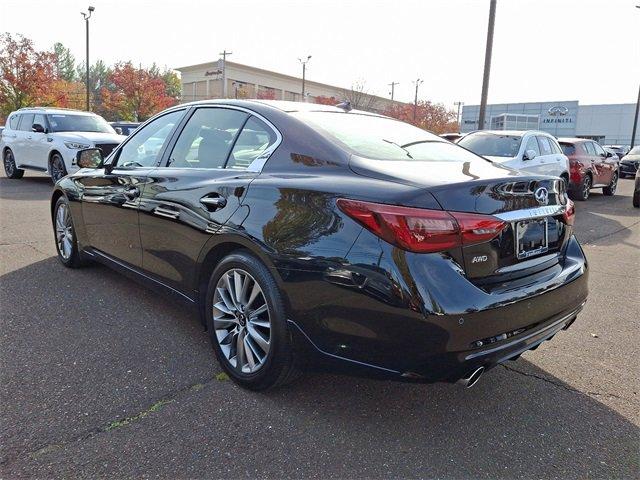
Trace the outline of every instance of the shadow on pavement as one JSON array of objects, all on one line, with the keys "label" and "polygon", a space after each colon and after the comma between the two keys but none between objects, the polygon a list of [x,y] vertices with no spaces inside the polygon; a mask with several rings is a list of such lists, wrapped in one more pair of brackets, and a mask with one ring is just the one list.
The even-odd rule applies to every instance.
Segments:
[{"label": "shadow on pavement", "polygon": [[[447,384],[425,385],[397,383],[329,375],[309,375],[289,388],[266,394],[246,393],[230,383],[213,380],[219,370],[198,319],[177,306],[101,266],[72,271],[66,270],[52,257],[0,277],[0,302],[2,313],[0,360],[2,405],[0,427],[0,463],[7,478],[21,471],[54,476],[61,474],[84,476],[119,474],[171,477],[435,477],[554,477],[565,478],[636,477],[639,428],[594,397],[579,392],[523,359],[488,372],[473,390]],[[136,414],[176,391],[183,392],[179,401],[117,432],[99,431],[108,422]],[[526,366],[526,374],[511,369]],[[526,353],[532,358],[545,352]]]},{"label": "shadow on pavement", "polygon": [[4,176],[0,176],[0,199],[7,200],[21,200],[25,201],[36,200],[48,200],[51,196],[53,189],[52,181],[49,177],[41,176],[26,176],[21,179],[9,179]]}]

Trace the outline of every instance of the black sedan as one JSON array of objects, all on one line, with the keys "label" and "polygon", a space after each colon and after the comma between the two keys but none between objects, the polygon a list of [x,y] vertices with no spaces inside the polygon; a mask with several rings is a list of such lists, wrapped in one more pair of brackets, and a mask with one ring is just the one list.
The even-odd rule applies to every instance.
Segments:
[{"label": "black sedan", "polygon": [[632,148],[625,156],[623,156],[619,166],[620,174],[622,178],[629,176],[634,177],[640,166],[640,146]]},{"label": "black sedan", "polygon": [[587,298],[587,262],[572,230],[574,211],[560,178],[524,174],[493,163],[421,129],[378,115],[351,110],[348,103],[335,107],[299,103],[231,100],[194,103],[171,108],[144,123],[104,160],[99,150],[87,149],[77,155],[81,170],[58,181],[51,199],[51,210],[59,260],[70,268],[92,261],[102,262],[191,307],[202,317],[221,367],[240,385],[257,391],[289,382],[307,367],[324,367],[365,375],[426,382],[460,380],[470,387],[486,370],[536,347],[573,323]]}]

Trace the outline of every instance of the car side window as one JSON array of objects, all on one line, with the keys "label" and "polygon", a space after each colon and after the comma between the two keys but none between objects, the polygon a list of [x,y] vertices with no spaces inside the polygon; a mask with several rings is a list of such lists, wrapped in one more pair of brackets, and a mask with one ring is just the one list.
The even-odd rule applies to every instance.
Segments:
[{"label": "car side window", "polygon": [[527,141],[525,148],[525,153],[530,150],[534,150],[537,157],[538,156],[540,155],[540,149],[537,141],[535,136],[531,136]]},{"label": "car side window", "polygon": [[40,114],[36,114],[34,117],[33,124],[38,124],[45,128],[46,128],[47,125],[46,120],[44,115]]},{"label": "car side window", "polygon": [[129,168],[136,167],[151,167],[156,165],[161,151],[168,139],[175,126],[180,120],[184,114],[184,110],[179,110],[164,115],[154,120],[135,132],[125,144],[119,152],[116,165],[119,167]]},{"label": "car side window", "polygon": [[606,156],[604,149],[597,143],[593,142],[593,146],[595,149],[595,154],[603,157]]},{"label": "car side window", "polygon": [[257,158],[261,156],[270,147],[276,142],[277,138],[275,132],[262,121],[256,117],[252,116],[246,123],[236,141],[227,164],[226,168],[239,169],[245,169]]},{"label": "car side window", "polygon": [[17,115],[13,115],[9,120],[9,125],[12,130],[17,130],[20,118],[20,115],[16,114]]},{"label": "car side window", "polygon": [[21,116],[21,120],[19,124],[18,129],[21,131],[31,131],[34,117],[34,114],[30,113],[26,113],[28,114],[22,114]]},{"label": "car side window", "polygon": [[552,152],[551,146],[548,138],[543,136],[538,136],[537,138],[540,146],[540,149],[541,155],[550,155]]},{"label": "car side window", "polygon": [[169,159],[169,166],[175,168],[206,168],[210,169],[223,168],[240,130],[248,119],[248,114],[238,110],[222,108],[198,108],[186,124],[174,146]]},{"label": "car side window", "polygon": [[560,154],[562,153],[562,150],[554,139],[548,139],[552,148],[553,153]]},{"label": "car side window", "polygon": [[586,142],[584,145],[588,155],[592,155],[592,156],[596,155],[594,147],[592,142]]}]

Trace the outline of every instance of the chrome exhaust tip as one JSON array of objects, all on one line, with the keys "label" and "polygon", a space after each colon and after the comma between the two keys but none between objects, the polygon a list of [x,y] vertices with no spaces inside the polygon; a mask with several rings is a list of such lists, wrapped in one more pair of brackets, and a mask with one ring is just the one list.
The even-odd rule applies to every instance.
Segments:
[{"label": "chrome exhaust tip", "polygon": [[484,372],[485,368],[482,366],[470,372],[459,380],[458,382],[467,388],[471,388],[473,386],[477,383]]}]

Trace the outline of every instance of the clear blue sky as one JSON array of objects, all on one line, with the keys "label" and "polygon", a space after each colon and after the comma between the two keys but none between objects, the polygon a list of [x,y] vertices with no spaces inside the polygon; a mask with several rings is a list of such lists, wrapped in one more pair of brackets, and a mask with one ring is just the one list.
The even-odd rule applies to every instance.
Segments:
[{"label": "clear blue sky", "polygon": [[[80,14],[90,3],[97,8],[91,21],[92,59],[100,58],[109,63],[121,60],[175,67],[214,60],[223,48],[234,52],[229,60],[299,76],[298,56],[314,55],[308,66],[309,79],[349,87],[356,80],[365,80],[370,93],[388,95],[390,81],[401,82],[395,92],[400,100],[413,99],[412,81],[418,76],[424,80],[419,97],[451,105],[456,99],[469,104],[479,104],[489,0],[304,1],[246,0],[203,1],[193,0],[0,0],[0,30],[32,37],[39,49],[50,48],[57,40],[67,45],[79,59],[84,58],[84,24]],[[634,7],[640,0],[498,0],[494,49],[489,97],[490,103],[549,100],[579,100],[582,104],[635,102],[640,80],[640,9]]]}]

